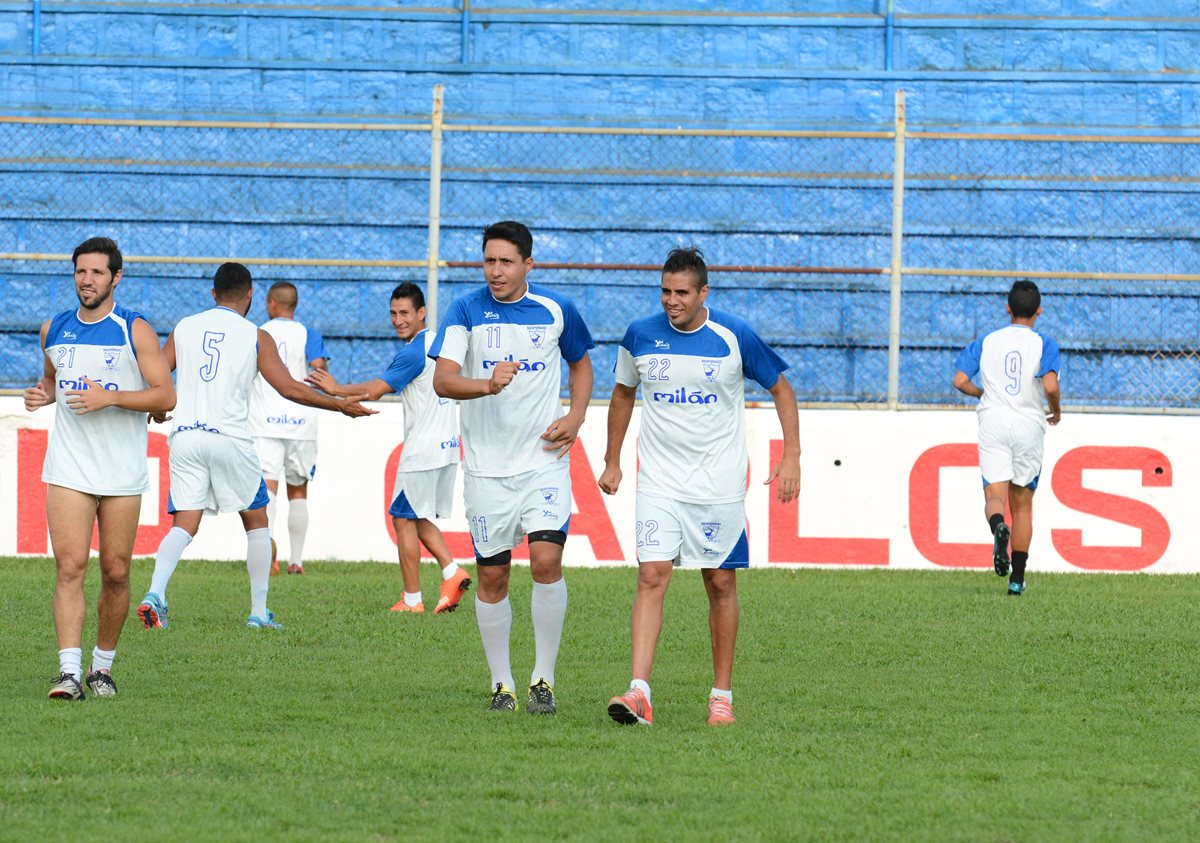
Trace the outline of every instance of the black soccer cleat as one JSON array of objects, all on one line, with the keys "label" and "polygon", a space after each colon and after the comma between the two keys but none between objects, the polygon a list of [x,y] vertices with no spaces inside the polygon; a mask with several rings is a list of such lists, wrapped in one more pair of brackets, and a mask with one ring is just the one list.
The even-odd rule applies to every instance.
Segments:
[{"label": "black soccer cleat", "polygon": [[527,702],[527,712],[531,714],[556,714],[556,702],[553,688],[543,679],[539,679],[537,683],[530,687]]},{"label": "black soccer cleat", "polygon": [[1006,524],[1000,522],[994,531],[993,550],[993,565],[996,574],[1001,577],[1007,577],[1010,571],[1010,561],[1008,549],[1010,530]]}]

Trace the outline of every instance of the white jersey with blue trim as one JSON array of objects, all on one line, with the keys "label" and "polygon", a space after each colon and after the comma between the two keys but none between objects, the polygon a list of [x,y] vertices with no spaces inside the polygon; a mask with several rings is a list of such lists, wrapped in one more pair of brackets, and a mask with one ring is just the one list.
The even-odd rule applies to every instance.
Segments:
[{"label": "white jersey with blue trim", "polygon": [[978,406],[979,413],[994,408],[1005,408],[1034,419],[1045,421],[1045,396],[1041,378],[1050,371],[1058,372],[1060,367],[1059,347],[1053,339],[1024,325],[1012,324],[978,338],[960,353],[955,367],[972,379],[978,374],[980,387],[983,393]]},{"label": "white jersey with blue trim", "polygon": [[518,363],[518,372],[503,392],[462,402],[460,409],[465,471],[482,476],[506,477],[530,471],[556,461],[556,452],[543,450],[546,443],[540,438],[548,427],[565,414],[560,401],[562,379],[561,361],[578,362],[594,345],[591,335],[573,303],[564,296],[532,283],[523,297],[514,302],[498,302],[486,286],[453,302],[428,356],[448,358],[461,365],[462,377],[489,380],[495,365],[503,360]]},{"label": "white jersey with blue trim", "polygon": [[[253,435],[257,437],[304,440],[317,440],[319,410],[284,399],[260,374],[255,380],[251,396],[250,422]],[[303,381],[307,374],[310,360],[329,357],[320,333],[298,321],[284,318],[275,318],[260,326],[274,339],[282,361],[294,379]]]},{"label": "white jersey with blue trim", "polygon": [[258,372],[257,359],[258,329],[256,325],[227,307],[218,306],[182,319],[174,330],[177,402],[172,433],[197,429],[220,433],[237,439],[252,440],[249,418],[249,396]]},{"label": "white jersey with blue trim", "polygon": [[770,390],[788,366],[743,319],[709,308],[705,324],[691,332],[676,330],[664,312],[632,323],[621,341],[614,370],[617,382],[628,387],[642,386],[642,409],[638,448],[637,490],[687,503],[710,504],[742,501],[746,494],[748,455],[745,432],[745,377],[749,377]]},{"label": "white jersey with blue trim", "polygon": [[433,344],[435,334],[423,329],[398,352],[389,367],[381,377],[400,397],[404,408],[404,444],[399,465],[399,471],[424,471],[458,463],[460,459],[460,442],[457,423],[456,401],[438,396],[434,391],[432,381],[436,362],[427,355]]},{"label": "white jersey with blue trim", "polygon": [[43,467],[42,481],[99,496],[136,495],[149,490],[147,462],[147,413],[112,406],[79,416],[66,407],[66,391],[87,388],[84,377],[101,384],[105,389],[135,391],[147,388],[138,363],[132,340],[132,325],[142,314],[116,305],[109,314],[94,323],[81,321],[76,310],[62,312],[52,318],[46,336],[44,352],[55,369],[56,416]]}]

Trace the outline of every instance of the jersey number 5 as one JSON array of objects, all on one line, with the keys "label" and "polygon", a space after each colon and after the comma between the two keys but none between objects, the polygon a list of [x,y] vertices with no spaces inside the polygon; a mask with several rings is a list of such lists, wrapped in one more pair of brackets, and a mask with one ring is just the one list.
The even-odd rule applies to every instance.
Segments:
[{"label": "jersey number 5", "polygon": [[222,332],[205,331],[202,341],[202,350],[208,359],[200,369],[200,377],[206,382],[211,382],[217,374],[220,360],[220,352],[219,345],[224,339],[226,335]]}]

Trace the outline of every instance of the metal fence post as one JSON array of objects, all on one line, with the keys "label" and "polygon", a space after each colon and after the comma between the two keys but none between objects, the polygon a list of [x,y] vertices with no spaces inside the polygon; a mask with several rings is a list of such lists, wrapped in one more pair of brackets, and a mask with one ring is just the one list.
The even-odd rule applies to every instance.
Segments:
[{"label": "metal fence post", "polygon": [[905,92],[898,89],[895,93],[895,126],[893,178],[893,201],[890,272],[891,276],[888,360],[888,409],[898,409],[901,306],[903,211],[906,118],[905,105]]},{"label": "metal fence post", "polygon": [[429,212],[427,286],[426,293],[427,315],[427,325],[436,330],[438,323],[438,283],[440,216],[440,193],[442,170],[443,112],[443,85],[435,85],[433,93],[433,109],[432,113]]}]

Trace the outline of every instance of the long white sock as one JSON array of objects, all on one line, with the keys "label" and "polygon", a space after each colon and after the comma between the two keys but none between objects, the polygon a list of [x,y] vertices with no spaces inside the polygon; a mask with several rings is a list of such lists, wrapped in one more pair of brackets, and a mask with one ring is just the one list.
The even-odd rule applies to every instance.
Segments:
[{"label": "long white sock", "polygon": [[270,531],[267,527],[247,531],[247,570],[250,582],[251,604],[251,615],[267,620],[267,598],[269,585],[271,562]]},{"label": "long white sock", "polygon": [[91,668],[93,672],[103,670],[110,671],[115,657],[115,650],[103,650],[96,646],[93,650]]},{"label": "long white sock", "polygon": [[535,663],[530,682],[531,686],[541,679],[554,686],[554,674],[568,600],[565,578],[554,583],[546,584],[534,582],[531,600],[531,610],[535,639]]},{"label": "long white sock", "polygon": [[276,519],[277,507],[277,494],[273,493],[268,490],[268,502],[267,507],[268,525],[268,529],[274,536],[274,527]]},{"label": "long white sock", "polygon": [[60,673],[66,673],[71,675],[78,681],[82,679],[82,648],[65,648],[59,650],[60,668]]},{"label": "long white sock", "polygon": [[303,551],[309,519],[307,500],[303,498],[289,499],[288,527],[290,542],[290,564],[297,565],[302,565]]},{"label": "long white sock", "polygon": [[512,619],[511,605],[508,596],[497,603],[492,604],[481,601],[477,595],[475,604],[477,620],[486,657],[491,674],[491,686],[499,683],[510,689],[514,689],[515,685],[511,670],[509,644]]},{"label": "long white sock", "polygon": [[180,527],[173,527],[162,540],[156,553],[155,566],[149,590],[165,601],[166,597],[166,590],[170,579],[179,563],[182,553],[190,543],[193,537]]}]

